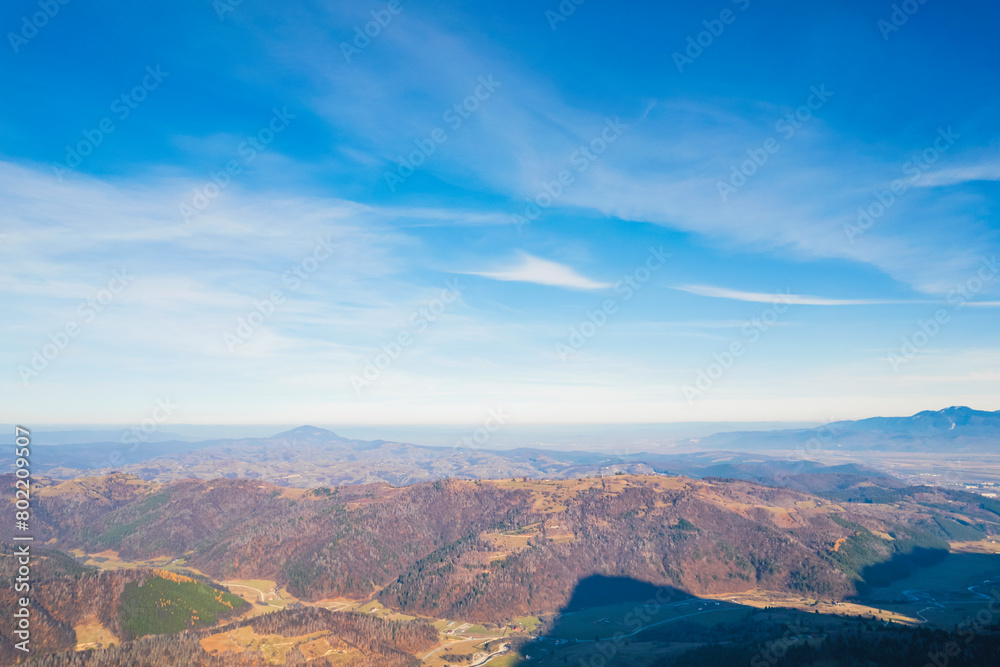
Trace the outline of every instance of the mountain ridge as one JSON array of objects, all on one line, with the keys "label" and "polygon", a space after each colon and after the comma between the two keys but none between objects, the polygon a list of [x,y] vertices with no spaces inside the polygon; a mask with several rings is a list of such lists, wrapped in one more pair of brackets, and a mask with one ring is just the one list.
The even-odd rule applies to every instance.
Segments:
[{"label": "mountain ridge", "polygon": [[758,451],[799,450],[831,449],[850,451],[860,450],[953,453],[995,453],[1000,439],[1000,411],[982,411],[963,406],[953,406],[939,410],[925,410],[906,417],[873,417],[860,420],[836,421],[812,429],[790,429],[758,432],[742,431],[715,434],[697,440],[698,444],[710,449],[754,450]]}]

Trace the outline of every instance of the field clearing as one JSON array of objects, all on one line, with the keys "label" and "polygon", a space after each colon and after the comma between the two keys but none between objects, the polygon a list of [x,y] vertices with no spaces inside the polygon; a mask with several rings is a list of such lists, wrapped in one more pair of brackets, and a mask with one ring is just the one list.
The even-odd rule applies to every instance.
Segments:
[{"label": "field clearing", "polygon": [[750,504],[740,503],[720,497],[705,495],[705,499],[710,499],[725,507],[730,510],[737,511],[743,516],[748,518],[752,518],[751,510],[761,510],[768,512],[771,516],[771,520],[775,525],[783,527],[793,527],[798,525],[799,523],[794,517],[792,513],[796,511],[781,507],[758,504]]},{"label": "field clearing", "polygon": [[[49,497],[69,494],[86,496],[95,499],[103,499],[102,491],[106,478],[97,476],[90,476],[67,480],[63,480],[52,484],[33,484],[33,491],[39,497]],[[160,484],[135,477],[120,474],[116,477],[118,481],[141,490],[151,491],[159,488]]]},{"label": "field clearing", "polygon": [[76,634],[77,640],[75,650],[79,651],[91,648],[104,648],[113,643],[116,644],[122,643],[111,631],[98,621],[96,617],[91,617],[73,628]]},{"label": "field clearing", "polygon": [[[468,664],[467,662],[456,662],[446,659],[452,656],[460,656],[486,652],[486,645],[490,639],[474,638],[448,642],[434,648],[418,657],[422,658],[421,666],[430,667],[453,667],[457,665]],[[489,667],[494,667],[500,658],[489,661]]]},{"label": "field clearing", "polygon": [[265,580],[247,579],[245,580],[228,580],[225,582],[221,582],[230,585],[238,585],[252,588],[267,592],[273,592],[276,586],[276,582],[271,580]]},{"label": "field clearing", "polygon": [[251,603],[255,604],[263,602],[268,606],[282,608],[295,601],[295,598],[278,595],[276,582],[269,580],[246,579],[248,580],[226,580],[218,583],[229,588],[232,593],[241,597]]},{"label": "field clearing", "polygon": [[263,658],[274,664],[283,665],[286,661],[286,655],[291,648],[297,646],[310,660],[323,656],[333,660],[335,664],[351,664],[362,656],[361,652],[348,646],[331,646],[328,641],[324,632],[317,632],[305,635],[287,637],[280,635],[260,635],[254,632],[252,628],[244,627],[228,632],[220,633],[206,637],[200,641],[203,648],[210,654],[224,653],[259,652]]},{"label": "field clearing", "polygon": [[173,559],[169,557],[158,557],[153,559],[132,561],[122,559],[117,551],[109,550],[89,554],[79,549],[71,549],[66,552],[83,564],[103,570],[130,569],[159,569],[206,580],[212,580],[212,578],[195,568],[182,564],[184,559]]},{"label": "field clearing", "polygon": [[509,655],[499,656],[489,661],[489,667],[514,667],[522,662],[520,657],[514,654]]},{"label": "field clearing", "polygon": [[721,595],[715,597],[745,606],[760,609],[777,607],[811,613],[818,612],[822,615],[857,616],[873,616],[881,620],[911,625],[919,624],[919,619],[908,609],[893,610],[884,609],[879,606],[862,604],[858,602],[835,602],[828,600],[818,600],[814,597],[805,598],[791,596],[787,594],[760,590],[756,590],[741,593]]},{"label": "field clearing", "polygon": [[529,534],[514,535],[499,533],[489,533],[482,536],[490,542],[497,553],[493,554],[492,559],[504,558],[511,553],[523,550],[528,547],[528,541],[538,534],[533,532]]},{"label": "field clearing", "polygon": [[352,611],[360,613],[373,614],[384,609],[384,607],[379,601],[366,601]]},{"label": "field clearing", "polygon": [[527,633],[533,633],[541,624],[541,620],[536,616],[527,616],[523,617],[514,618],[514,622],[522,626]]},{"label": "field clearing", "polygon": [[959,553],[986,554],[993,554],[1000,555],[1000,541],[994,540],[982,540],[973,542],[953,542],[949,544],[952,552]]},{"label": "field clearing", "polygon": [[525,489],[532,492],[534,500],[534,510],[541,513],[558,514],[567,510],[577,494],[594,489],[605,489],[611,493],[619,493],[626,488],[638,483],[651,486],[659,490],[682,490],[690,487],[690,481],[682,478],[654,475],[613,475],[604,477],[590,477],[579,479],[545,480],[533,480],[526,482],[521,478],[483,481],[503,489]]},{"label": "field clearing", "polygon": [[382,619],[403,621],[418,620],[417,616],[409,615],[384,606],[381,602],[374,600],[354,600],[338,599],[329,604],[324,601],[315,603],[300,601],[303,605],[312,606],[321,606],[336,611],[350,612],[369,615]]}]

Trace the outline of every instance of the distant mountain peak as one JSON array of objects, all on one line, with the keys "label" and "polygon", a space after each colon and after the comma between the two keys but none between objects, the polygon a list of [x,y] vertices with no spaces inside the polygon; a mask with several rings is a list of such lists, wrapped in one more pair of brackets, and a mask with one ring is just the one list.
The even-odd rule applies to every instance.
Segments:
[{"label": "distant mountain peak", "polygon": [[948,423],[952,428],[956,425],[963,425],[989,423],[995,424],[1000,417],[1000,411],[982,411],[963,406],[953,406],[935,411],[930,410],[919,412],[910,418],[912,422]]},{"label": "distant mountain peak", "polygon": [[943,415],[947,416],[962,415],[966,415],[976,413],[989,414],[991,413],[975,410],[966,406],[950,406],[950,407],[938,410],[926,410],[919,412],[912,416],[912,418],[916,418],[924,416]]},{"label": "distant mountain peak", "polygon": [[274,438],[311,439],[321,438],[328,439],[342,439],[339,435],[334,432],[329,430],[308,425],[304,425],[272,436]]}]

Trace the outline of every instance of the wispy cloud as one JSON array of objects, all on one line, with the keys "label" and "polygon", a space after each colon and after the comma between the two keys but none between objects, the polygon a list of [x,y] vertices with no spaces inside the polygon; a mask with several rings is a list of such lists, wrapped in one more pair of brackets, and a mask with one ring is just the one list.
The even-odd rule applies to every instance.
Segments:
[{"label": "wispy cloud", "polygon": [[578,289],[593,290],[611,287],[611,283],[604,283],[595,281],[583,276],[569,266],[523,253],[519,263],[506,269],[496,271],[474,272],[465,272],[471,275],[476,275],[502,281],[528,282],[542,285]]},{"label": "wispy cloud", "polygon": [[1000,181],[1000,163],[994,162],[988,162],[979,164],[961,166],[928,173],[919,180],[915,184],[921,187],[932,187],[953,185],[977,181]]},{"label": "wispy cloud", "polygon": [[772,303],[780,299],[783,303],[798,305],[833,306],[876,305],[897,304],[932,303],[925,300],[852,299],[837,299],[805,295],[801,295],[777,292],[769,293],[750,292],[718,287],[699,285],[674,286],[678,290],[701,296],[759,303]]}]

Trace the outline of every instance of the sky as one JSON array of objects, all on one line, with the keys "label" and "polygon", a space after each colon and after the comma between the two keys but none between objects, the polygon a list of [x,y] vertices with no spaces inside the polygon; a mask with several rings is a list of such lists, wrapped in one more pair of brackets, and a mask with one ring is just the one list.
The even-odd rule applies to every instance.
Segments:
[{"label": "sky", "polygon": [[1000,7],[978,0],[811,3],[751,0],[625,4],[544,0],[497,3],[185,1],[129,4],[14,0],[0,9],[0,270],[2,387],[7,422],[58,424],[363,424],[654,423],[704,421],[827,421],[963,406],[1000,408],[1000,265],[999,47],[995,39]]}]

